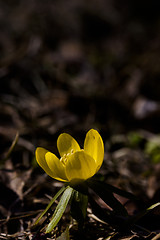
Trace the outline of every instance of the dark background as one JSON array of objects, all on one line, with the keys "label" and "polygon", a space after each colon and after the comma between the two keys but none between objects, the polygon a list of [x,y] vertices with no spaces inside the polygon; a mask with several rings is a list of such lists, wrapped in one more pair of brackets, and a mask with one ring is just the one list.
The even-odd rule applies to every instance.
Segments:
[{"label": "dark background", "polygon": [[[31,169],[35,166],[34,157],[34,151],[37,146],[42,146],[57,153],[56,142],[58,135],[63,132],[67,132],[76,138],[82,146],[86,132],[91,128],[96,128],[102,136],[105,144],[105,164],[102,171],[105,175],[107,180],[134,192],[142,196],[145,192],[146,199],[151,199],[158,190],[159,160],[158,156],[157,165],[152,164],[152,154],[146,156],[148,149],[145,144],[153,138],[158,138],[159,147],[160,117],[160,8],[160,1],[156,0],[151,1],[137,0],[132,1],[100,0],[85,1],[81,0],[61,0],[57,1],[45,0],[20,0],[7,1],[0,0],[0,137],[1,169],[2,173],[0,178],[7,195],[9,190],[24,199],[24,191],[32,185],[43,172],[38,168]],[[7,172],[2,170],[10,168],[17,178],[17,171],[23,175],[19,181],[24,182],[19,193],[16,186],[12,185],[13,176],[8,177]],[[3,161],[18,130],[20,136],[18,142],[9,159]],[[112,160],[117,158],[116,151],[125,149],[135,147],[137,152],[127,153],[123,151],[122,157],[123,161],[115,160],[114,165]],[[23,205],[25,209],[34,207],[32,200],[38,192],[34,192],[32,197],[28,197],[30,204]],[[6,217],[9,212],[1,211],[2,218]],[[117,182],[118,178],[122,179],[127,178],[126,182]],[[150,177],[154,177],[154,181],[149,186]],[[126,176],[125,167],[130,169]],[[2,205],[5,210],[7,208],[2,200]],[[129,138],[131,132],[136,134]],[[135,175],[138,180],[133,183]],[[160,153],[158,148],[156,155]],[[27,173],[28,178],[23,177]]]},{"label": "dark background", "polygon": [[[0,25],[0,77],[1,109],[6,105],[13,109],[23,123],[32,127],[32,133],[36,131],[40,119],[50,116],[52,120],[42,128],[47,133],[48,127],[55,125],[61,125],[59,130],[87,130],[92,127],[96,127],[108,135],[126,131],[137,128],[142,128],[159,133],[159,101],[160,97],[159,70],[160,35],[159,30],[160,21],[159,10],[159,1],[116,1],[82,1],[78,0],[66,2],[62,0],[58,1],[35,1],[1,1]],[[13,115],[11,119],[16,128],[24,131]],[[1,122],[6,124],[4,111],[2,109]]]}]

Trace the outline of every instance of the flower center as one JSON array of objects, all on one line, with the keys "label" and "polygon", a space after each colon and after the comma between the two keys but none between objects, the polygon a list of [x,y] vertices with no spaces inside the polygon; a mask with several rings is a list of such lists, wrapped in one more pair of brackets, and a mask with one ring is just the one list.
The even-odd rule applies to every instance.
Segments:
[{"label": "flower center", "polygon": [[67,161],[68,161],[68,157],[74,153],[74,151],[72,148],[71,151],[66,154],[63,155],[60,159],[60,161],[64,164],[62,165],[66,165]]}]

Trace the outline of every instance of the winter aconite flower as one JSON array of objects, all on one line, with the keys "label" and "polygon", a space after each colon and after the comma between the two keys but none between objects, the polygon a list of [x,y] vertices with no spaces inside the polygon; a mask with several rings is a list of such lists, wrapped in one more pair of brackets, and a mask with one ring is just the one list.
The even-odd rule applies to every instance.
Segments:
[{"label": "winter aconite flower", "polygon": [[87,132],[84,143],[84,149],[81,149],[79,145],[75,139],[70,135],[66,133],[62,133],[58,138],[57,143],[58,150],[60,155],[60,160],[56,155],[45,149],[40,147],[36,148],[36,159],[38,163],[49,176],[57,180],[65,182],[83,181],[93,176],[98,171],[102,164],[104,155],[104,146],[103,141],[99,133],[96,130],[92,129]]}]

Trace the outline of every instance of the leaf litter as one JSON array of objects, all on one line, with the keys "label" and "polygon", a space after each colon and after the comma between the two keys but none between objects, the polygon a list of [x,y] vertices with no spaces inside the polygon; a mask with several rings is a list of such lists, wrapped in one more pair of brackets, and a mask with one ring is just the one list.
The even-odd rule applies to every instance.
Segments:
[{"label": "leaf litter", "polygon": [[[121,5],[113,0],[109,1],[93,1],[92,5],[85,1],[75,0],[67,4],[64,0],[53,3],[34,0],[34,1],[0,2],[1,10],[0,17],[1,23],[0,46],[1,51],[0,62],[0,155],[0,239],[32,239],[36,240],[57,239],[150,239],[155,240],[160,238],[160,210],[158,206],[139,220],[132,229],[126,229],[120,232],[97,216],[94,208],[88,205],[88,215],[83,232],[79,233],[76,223],[69,218],[69,209],[66,209],[64,216],[53,233],[49,235],[41,232],[39,228],[34,229],[33,225],[37,218],[46,207],[50,200],[58,191],[62,185],[48,177],[36,164],[34,157],[35,148],[40,145],[56,153],[56,138],[62,132],[67,132],[74,136],[81,144],[87,130],[94,126],[100,131],[105,142],[105,156],[103,166],[100,173],[104,176],[104,182],[134,194],[139,200],[130,200],[118,195],[113,195],[124,205],[130,216],[135,216],[140,212],[160,201],[160,151],[159,147],[160,117],[159,76],[160,72],[158,63],[159,59],[159,14],[156,3],[125,2]],[[110,208],[99,198],[95,198],[102,210],[101,217]],[[58,205],[58,199],[54,204],[53,209]],[[46,219],[51,217],[51,211]],[[122,31],[122,26],[126,33]]]}]

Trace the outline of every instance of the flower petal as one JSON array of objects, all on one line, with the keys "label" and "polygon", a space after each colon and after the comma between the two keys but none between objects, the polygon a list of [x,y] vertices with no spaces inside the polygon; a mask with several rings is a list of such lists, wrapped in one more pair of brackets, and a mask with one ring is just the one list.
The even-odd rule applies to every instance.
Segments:
[{"label": "flower petal", "polygon": [[92,129],[91,130],[90,129],[86,135],[86,137],[84,143],[84,151],[93,158],[95,159],[97,165],[97,169],[96,172],[98,171],[101,166],[103,162],[104,154],[104,146],[103,141],[100,135],[96,130]]},{"label": "flower petal", "polygon": [[57,142],[58,151],[59,151],[61,157],[63,157],[63,155],[71,152],[72,149],[73,152],[81,150],[80,149],[80,147],[76,140],[70,135],[66,133],[63,133],[59,135]]},{"label": "flower petal", "polygon": [[48,166],[52,173],[52,177],[55,179],[66,182],[67,180],[68,182],[68,180],[65,173],[65,167],[62,162],[58,159],[56,155],[50,152],[47,152],[45,156],[47,164],[48,164]]},{"label": "flower petal", "polygon": [[66,164],[66,175],[69,181],[74,180],[85,180],[91,177],[95,174],[97,166],[94,159],[90,156],[83,151],[85,150],[82,150],[78,151],[68,157],[68,160]]},{"label": "flower petal", "polygon": [[51,177],[53,177],[53,173],[52,172],[48,166],[46,162],[45,156],[48,151],[49,150],[47,150],[43,148],[39,147],[36,149],[35,156],[36,154],[36,159],[38,163],[45,172]]}]

